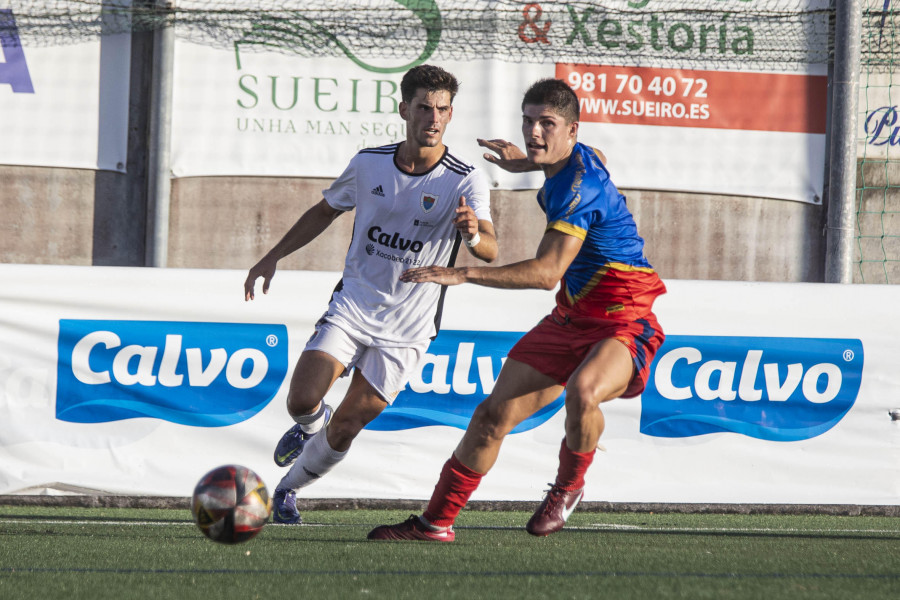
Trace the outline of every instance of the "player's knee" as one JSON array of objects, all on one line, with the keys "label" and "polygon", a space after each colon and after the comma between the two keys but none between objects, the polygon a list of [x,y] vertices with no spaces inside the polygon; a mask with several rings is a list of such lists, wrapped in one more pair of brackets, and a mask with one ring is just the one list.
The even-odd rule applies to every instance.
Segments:
[{"label": "player's knee", "polygon": [[486,439],[499,440],[505,437],[514,426],[508,423],[503,412],[494,407],[489,402],[482,402],[475,410],[472,417],[472,426],[479,436]]},{"label": "player's knee", "polygon": [[566,389],[566,407],[569,412],[575,410],[583,412],[595,409],[602,403],[618,397],[625,392],[628,383],[603,380],[590,380],[579,378],[574,378],[568,382]]},{"label": "player's knee", "polygon": [[596,410],[599,404],[606,400],[604,389],[595,385],[588,385],[582,382],[576,381],[570,381],[567,387],[565,405],[568,414],[584,414]]},{"label": "player's knee", "polygon": [[589,396],[572,393],[567,390],[567,393],[565,402],[566,414],[570,416],[582,416],[597,410],[598,402],[592,400]]},{"label": "player's knee", "polygon": [[287,402],[287,409],[291,417],[296,417],[306,415],[311,413],[317,409],[319,404],[322,399],[318,394],[312,394],[308,392],[304,392],[292,387],[288,393]]}]

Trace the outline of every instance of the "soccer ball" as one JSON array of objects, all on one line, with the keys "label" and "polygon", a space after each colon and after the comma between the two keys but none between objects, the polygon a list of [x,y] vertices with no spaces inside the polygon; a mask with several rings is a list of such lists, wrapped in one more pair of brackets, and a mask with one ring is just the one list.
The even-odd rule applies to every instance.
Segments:
[{"label": "soccer ball", "polygon": [[268,520],[271,511],[272,503],[266,487],[258,475],[248,468],[237,465],[225,465],[212,470],[201,478],[194,491],[191,506],[194,520],[201,532],[213,541],[226,544],[234,544],[246,541],[258,534]]}]

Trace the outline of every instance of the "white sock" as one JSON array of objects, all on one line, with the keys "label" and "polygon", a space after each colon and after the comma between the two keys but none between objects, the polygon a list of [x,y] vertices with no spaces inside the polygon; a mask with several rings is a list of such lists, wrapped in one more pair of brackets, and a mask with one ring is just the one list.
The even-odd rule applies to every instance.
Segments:
[{"label": "white sock", "polygon": [[322,432],[311,439],[304,447],[302,452],[297,460],[291,467],[288,473],[277,486],[278,489],[291,489],[296,490],[307,486],[326,474],[346,456],[347,451],[339,452],[332,449],[328,443],[326,433]]},{"label": "white sock", "polygon": [[318,408],[314,413],[304,415],[300,415],[292,417],[295,422],[299,424],[302,431],[307,434],[317,434],[325,425],[326,406],[324,401],[320,401]]}]

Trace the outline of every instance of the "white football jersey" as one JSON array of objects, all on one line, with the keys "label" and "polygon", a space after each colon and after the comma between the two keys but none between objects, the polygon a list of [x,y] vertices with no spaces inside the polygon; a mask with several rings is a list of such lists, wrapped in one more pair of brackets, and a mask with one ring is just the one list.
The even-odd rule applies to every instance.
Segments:
[{"label": "white football jersey", "polygon": [[322,195],[333,208],[344,211],[356,210],[352,241],[346,257],[342,280],[334,294],[325,318],[345,328],[362,342],[370,345],[399,346],[428,339],[435,335],[445,287],[432,283],[417,284],[400,282],[399,275],[408,268],[433,265],[452,266],[462,241],[453,223],[460,196],[464,196],[478,219],[490,221],[489,183],[481,171],[455,157],[447,149],[439,162],[426,173],[408,174],[395,165],[398,143],[364,150],[356,154],[340,177]]}]

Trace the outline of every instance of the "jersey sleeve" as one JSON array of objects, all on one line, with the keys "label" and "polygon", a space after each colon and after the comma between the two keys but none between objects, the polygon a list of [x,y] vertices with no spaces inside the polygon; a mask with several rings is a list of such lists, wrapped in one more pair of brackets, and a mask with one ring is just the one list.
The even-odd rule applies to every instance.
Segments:
[{"label": "jersey sleeve", "polygon": [[357,196],[356,191],[356,183],[357,181],[356,172],[359,154],[356,154],[339,177],[333,182],[329,188],[323,190],[323,196],[326,201],[332,208],[343,211],[350,211],[355,208]]},{"label": "jersey sleeve", "polygon": [[477,219],[492,222],[490,210],[490,186],[486,175],[481,169],[475,168],[466,176],[460,186],[460,195],[465,197],[467,205],[471,207]]}]

